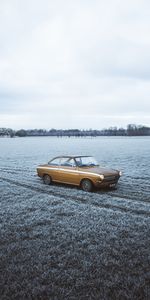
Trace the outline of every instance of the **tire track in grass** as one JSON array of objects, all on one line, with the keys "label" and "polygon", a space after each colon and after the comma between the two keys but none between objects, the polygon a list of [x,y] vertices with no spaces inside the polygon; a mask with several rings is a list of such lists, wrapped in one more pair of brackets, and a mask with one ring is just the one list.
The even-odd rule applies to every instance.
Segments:
[{"label": "tire track in grass", "polygon": [[141,197],[143,199],[140,202],[150,203],[150,186],[148,185],[144,186],[140,186],[140,190],[138,185],[134,183],[135,184],[131,184],[123,183],[123,184],[120,188],[120,184],[118,184],[118,189],[115,191],[108,191],[109,195],[120,198],[124,199],[128,199],[138,202],[140,201],[136,199]]},{"label": "tire track in grass", "polygon": [[[144,199],[141,200],[143,201],[137,200],[137,197],[133,196],[135,197],[129,196],[128,198],[128,195],[126,195],[122,194],[122,195],[118,193],[113,192],[109,192],[108,190],[108,193],[110,196],[122,199],[132,200],[137,202],[141,202],[144,203],[142,202],[149,203],[150,203],[150,198]],[[139,196],[138,194],[137,196]]]},{"label": "tire track in grass", "polygon": [[[108,195],[114,197],[126,200],[126,199],[130,201],[131,200],[137,202],[145,203],[149,203],[150,201],[150,186],[146,184],[146,186],[144,187],[140,186],[140,190],[137,190],[138,187],[137,186],[136,182],[132,183],[132,186],[130,182],[129,183],[125,183],[124,181],[123,188],[124,189],[120,190],[119,189],[115,192],[113,191],[107,191]],[[5,168],[1,167],[3,168],[0,168],[1,171],[7,174],[16,175],[20,176],[21,171],[23,174],[24,172],[24,176],[25,180],[27,177],[28,179],[27,174],[31,176],[30,177],[34,178],[38,176],[35,173],[33,176],[33,171],[29,169],[17,168],[13,169],[13,170]],[[96,194],[102,194],[103,192],[103,190],[99,191],[96,191]],[[136,199],[140,197],[142,198],[142,201]],[[130,194],[126,194],[127,191],[131,193]],[[132,191],[132,196],[131,194]],[[134,189],[133,187],[134,185]]]},{"label": "tire track in grass", "polygon": [[[132,200],[133,201],[138,202],[141,200],[137,200],[137,197],[141,197],[142,199],[141,203],[146,203],[150,202],[150,185],[148,184],[147,183],[145,187],[140,186],[140,190],[137,190],[137,183],[136,181],[131,184],[130,182],[126,183],[124,181],[123,187],[125,187],[121,190],[118,189],[117,192],[115,192],[107,191],[108,195],[114,197],[122,199]],[[27,177],[26,174],[31,175],[29,176],[33,178],[37,176],[35,173],[33,176],[33,170],[29,169],[20,168],[16,168],[12,170],[11,168],[7,168],[1,167],[0,170],[5,173],[7,174],[16,175],[20,176],[20,173],[24,173],[24,177]],[[99,194],[102,194],[103,190],[99,192],[98,191],[95,193]],[[131,194],[128,194],[127,196],[126,191],[132,192],[132,196]],[[128,176],[128,178],[132,179],[132,177]],[[137,178],[133,178],[135,179],[139,179],[139,177]],[[134,185],[134,189],[133,187]],[[144,200],[143,198],[144,196]],[[140,194],[141,193],[143,194]]]},{"label": "tire track in grass", "polygon": [[29,169],[30,170],[26,169],[13,169],[13,170],[9,168],[0,168],[0,171],[3,172],[7,173],[7,174],[11,173],[9,174],[18,174],[18,176],[20,172],[22,173],[26,172],[24,173],[28,173],[32,174],[33,172],[33,171]]},{"label": "tire track in grass", "polygon": [[[143,197],[141,202],[140,200],[141,204],[143,202],[147,203],[150,202],[150,190],[144,189],[139,191],[135,190],[137,189],[137,185],[136,187],[135,185],[133,189],[133,185],[129,187],[129,186],[123,183],[123,187],[122,185],[121,187],[119,183],[117,189],[111,190],[112,189],[104,190],[102,189],[101,191],[97,190],[96,193],[99,194],[103,192],[104,194],[107,190],[108,195],[112,196],[129,200],[132,200],[138,202],[140,201],[136,198],[140,196],[144,197],[144,200]],[[146,190],[146,193],[143,193],[143,191],[145,192]],[[131,192],[130,193],[130,194],[127,193]]]},{"label": "tire track in grass", "polygon": [[[39,187],[33,186],[29,184],[21,182],[15,180],[2,177],[0,177],[0,179],[4,181],[15,185],[21,187],[29,189],[33,191],[38,192],[45,194],[54,196],[59,197],[66,200],[66,199],[75,201],[79,201],[83,204],[89,204],[88,201],[89,199],[84,200],[86,199],[84,198],[79,196],[67,195],[62,193],[62,192],[60,193],[56,191],[51,191],[53,190],[48,191]],[[124,207],[117,205],[113,205],[108,203],[104,203],[104,204],[100,202],[98,203],[94,203],[90,201],[90,205],[94,206],[98,208],[104,208],[112,210],[118,210],[121,212],[125,213],[129,213],[140,216],[140,215],[146,217],[150,217],[150,212],[146,210],[144,210],[138,209],[140,210],[130,208],[128,207]]]}]

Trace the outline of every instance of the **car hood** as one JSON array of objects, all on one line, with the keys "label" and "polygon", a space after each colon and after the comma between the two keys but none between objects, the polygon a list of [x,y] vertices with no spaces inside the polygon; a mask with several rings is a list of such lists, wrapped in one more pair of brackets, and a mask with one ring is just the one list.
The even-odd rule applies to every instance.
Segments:
[{"label": "car hood", "polygon": [[99,167],[87,167],[79,168],[79,170],[86,172],[99,174],[102,175],[106,176],[107,174],[107,176],[112,175],[118,175],[119,171],[117,170],[111,169],[106,167],[102,167],[98,166]]}]

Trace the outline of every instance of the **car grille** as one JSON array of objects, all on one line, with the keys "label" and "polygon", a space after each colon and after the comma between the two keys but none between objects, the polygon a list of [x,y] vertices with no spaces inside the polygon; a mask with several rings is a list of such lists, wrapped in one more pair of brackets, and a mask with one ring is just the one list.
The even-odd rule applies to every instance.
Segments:
[{"label": "car grille", "polygon": [[118,181],[119,177],[118,175],[111,175],[109,176],[105,176],[103,182],[114,182]]}]

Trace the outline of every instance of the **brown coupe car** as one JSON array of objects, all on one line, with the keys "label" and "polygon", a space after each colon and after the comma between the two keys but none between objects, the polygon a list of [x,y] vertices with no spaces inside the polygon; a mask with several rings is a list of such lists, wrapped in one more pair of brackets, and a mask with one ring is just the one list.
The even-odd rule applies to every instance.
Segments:
[{"label": "brown coupe car", "polygon": [[80,155],[78,156],[62,156],[56,157],[51,160],[46,164],[38,166],[37,171],[38,176],[42,177],[45,184],[49,184],[52,182],[56,182],[73,185],[80,186],[83,190],[88,192],[92,191],[93,187],[99,188],[103,187],[111,187],[109,188],[115,187],[121,175],[122,175],[120,171],[106,168],[100,166],[92,156],[84,156]]}]

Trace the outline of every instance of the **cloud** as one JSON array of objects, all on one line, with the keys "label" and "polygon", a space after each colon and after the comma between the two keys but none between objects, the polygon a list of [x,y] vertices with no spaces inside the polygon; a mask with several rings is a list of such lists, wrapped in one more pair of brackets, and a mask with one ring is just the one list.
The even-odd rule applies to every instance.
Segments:
[{"label": "cloud", "polygon": [[149,84],[150,78],[150,39],[149,35],[150,23],[148,12],[150,8],[150,2],[145,0],[120,2],[107,0],[101,2],[97,0],[91,1],[63,1],[34,0],[21,2],[17,0],[1,0],[0,7],[0,113],[0,126],[26,127],[57,127],[95,127],[99,126],[124,125],[134,121],[148,124],[150,106],[149,102],[150,92]]}]

